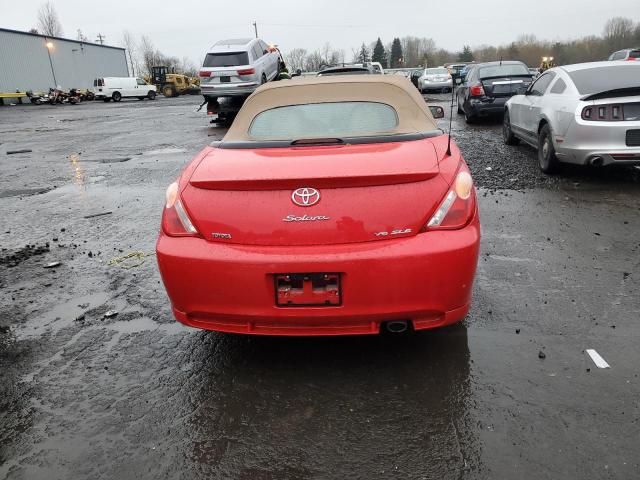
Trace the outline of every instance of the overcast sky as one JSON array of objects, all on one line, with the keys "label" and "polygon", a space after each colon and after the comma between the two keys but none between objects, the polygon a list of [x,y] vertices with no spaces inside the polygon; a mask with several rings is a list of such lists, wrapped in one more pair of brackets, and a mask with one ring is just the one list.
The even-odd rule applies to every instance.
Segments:
[{"label": "overcast sky", "polygon": [[[539,0],[518,2],[475,0],[455,0],[451,2],[427,0],[375,0],[359,1],[337,0],[316,1],[274,0],[267,1],[245,0],[180,0],[164,6],[162,1],[130,0],[113,0],[97,3],[86,0],[54,0],[66,37],[75,38],[78,27],[93,41],[98,33],[106,35],[106,44],[121,45],[123,29],[129,29],[136,37],[146,34],[163,53],[181,58],[186,56],[197,62],[202,59],[208,47],[220,39],[253,36],[253,20],[257,21],[259,34],[265,41],[278,44],[285,53],[298,46],[312,51],[329,41],[334,48],[345,49],[346,59],[351,59],[351,49],[380,36],[386,45],[396,36],[410,35],[433,38],[438,46],[457,51],[465,44],[507,44],[522,34],[531,33],[542,39],[563,40],[601,33],[607,19],[614,16],[624,16],[640,22],[640,0]],[[21,30],[36,26],[37,11],[43,0],[0,0],[0,27]]]}]

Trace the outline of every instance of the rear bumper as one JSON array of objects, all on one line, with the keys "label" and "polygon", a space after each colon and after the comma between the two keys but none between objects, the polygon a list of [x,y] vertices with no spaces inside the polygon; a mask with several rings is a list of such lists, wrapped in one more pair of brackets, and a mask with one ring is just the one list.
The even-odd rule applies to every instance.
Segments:
[{"label": "rear bumper", "polygon": [[[410,320],[416,330],[434,328],[462,321],[469,308],[478,255],[480,230],[477,213],[472,223],[462,230],[430,232],[402,239],[343,245],[292,247],[251,247],[209,242],[199,238],[174,238],[161,234],[157,243],[157,256],[161,274],[176,317],[181,322],[192,327],[225,332],[270,335],[329,335],[374,334],[379,332],[381,323],[390,320]],[[337,272],[341,274],[342,305],[327,307],[276,307],[274,273]]]},{"label": "rear bumper", "polygon": [[628,130],[640,130],[640,122],[622,122],[618,123],[596,122],[587,122],[577,119],[572,122],[564,135],[554,135],[556,150],[559,159],[564,162],[585,165],[589,164],[596,159],[601,159],[600,165],[611,165],[615,164],[626,165],[640,165],[640,146],[626,146],[626,136]]},{"label": "rear bumper", "polygon": [[451,88],[453,87],[453,81],[451,80],[446,80],[448,81],[437,82],[433,82],[425,81],[421,82],[421,88],[424,90]]},{"label": "rear bumper", "polygon": [[509,97],[483,97],[481,98],[471,98],[468,103],[469,113],[474,116],[486,116],[496,114],[504,114],[505,103],[511,98]]},{"label": "rear bumper", "polygon": [[240,84],[219,84],[213,85],[201,84],[200,89],[203,96],[219,97],[248,96],[258,88],[259,84],[257,83],[244,83]]}]

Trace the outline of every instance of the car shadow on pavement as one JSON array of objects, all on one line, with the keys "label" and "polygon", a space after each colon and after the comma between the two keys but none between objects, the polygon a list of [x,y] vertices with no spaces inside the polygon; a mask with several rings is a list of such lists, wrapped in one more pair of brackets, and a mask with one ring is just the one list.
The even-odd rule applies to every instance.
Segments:
[{"label": "car shadow on pavement", "polygon": [[[188,422],[193,444],[186,450],[190,459],[211,474],[223,475],[236,469],[234,478],[336,478],[336,473],[358,472],[358,478],[376,478],[382,471],[398,473],[402,479],[436,475],[442,478],[455,478],[479,457],[479,443],[470,418],[470,362],[466,326],[460,325],[429,332],[392,336],[309,338],[246,337],[204,333],[202,348],[211,350],[206,363],[200,366],[204,382],[193,400],[200,406]],[[350,452],[376,452],[375,459],[365,464]],[[253,453],[258,445],[262,451],[262,458],[256,458]],[[223,351],[228,355],[223,366],[218,362]]]}]

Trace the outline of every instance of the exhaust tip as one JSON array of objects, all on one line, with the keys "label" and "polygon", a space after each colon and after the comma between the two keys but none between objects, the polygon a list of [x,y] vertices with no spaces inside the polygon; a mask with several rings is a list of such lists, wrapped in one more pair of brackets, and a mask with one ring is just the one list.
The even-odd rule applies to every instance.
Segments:
[{"label": "exhaust tip", "polygon": [[385,324],[385,326],[387,331],[391,333],[403,333],[407,331],[408,327],[407,321],[390,321]]},{"label": "exhaust tip", "polygon": [[589,162],[591,166],[597,167],[601,167],[604,163],[604,161],[602,157],[596,156],[597,157],[592,157]]}]

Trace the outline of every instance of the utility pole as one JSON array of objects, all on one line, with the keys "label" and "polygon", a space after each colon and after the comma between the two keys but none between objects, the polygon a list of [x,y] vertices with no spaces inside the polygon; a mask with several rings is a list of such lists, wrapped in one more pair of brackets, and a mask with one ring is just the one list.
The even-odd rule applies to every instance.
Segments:
[{"label": "utility pole", "polygon": [[258,38],[258,34],[257,23],[255,20],[252,24],[254,27],[255,33],[255,37]]},{"label": "utility pole", "polygon": [[104,39],[107,38],[103,35],[99,33],[97,36],[97,38],[96,42],[101,44],[102,46],[104,43]]}]

